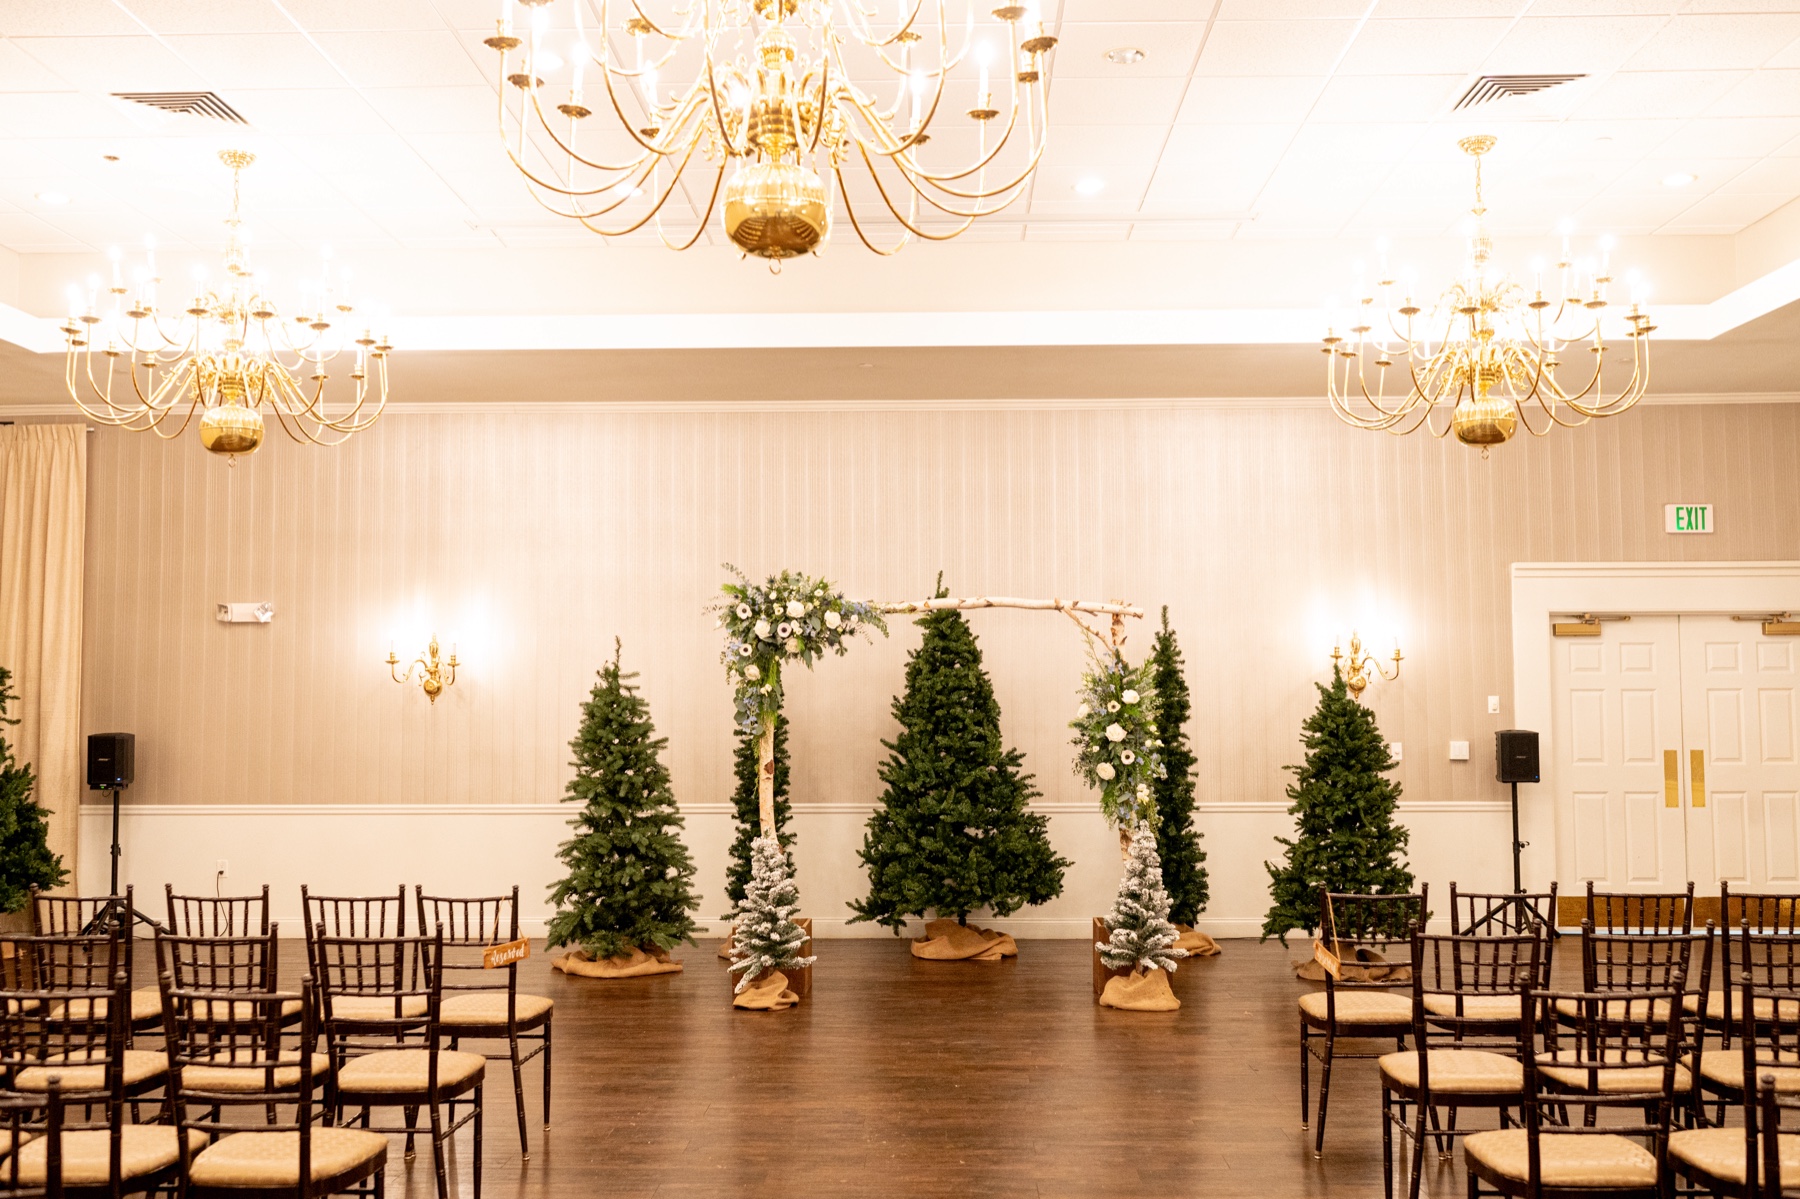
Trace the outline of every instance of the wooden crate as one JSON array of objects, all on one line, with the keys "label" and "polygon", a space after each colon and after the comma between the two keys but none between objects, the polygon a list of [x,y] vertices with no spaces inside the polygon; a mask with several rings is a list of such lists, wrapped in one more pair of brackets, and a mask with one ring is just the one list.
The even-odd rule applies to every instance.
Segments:
[{"label": "wooden crate", "polygon": [[1092,941],[1095,946],[1092,950],[1093,993],[1097,1002],[1107,982],[1112,978],[1130,974],[1129,968],[1111,969],[1104,966],[1097,945],[1108,940],[1110,934],[1102,917],[1094,917],[1092,924]]}]

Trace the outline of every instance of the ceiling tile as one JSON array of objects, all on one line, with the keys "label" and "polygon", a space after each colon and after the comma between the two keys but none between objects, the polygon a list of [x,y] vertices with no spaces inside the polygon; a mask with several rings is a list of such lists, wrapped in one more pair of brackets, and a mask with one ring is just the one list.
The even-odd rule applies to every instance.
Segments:
[{"label": "ceiling tile", "polygon": [[217,34],[268,32],[292,33],[296,29],[278,5],[267,0],[119,0],[122,7],[128,10],[150,30],[162,35],[182,33]]},{"label": "ceiling tile", "polygon": [[356,91],[341,87],[255,90],[234,90],[230,98],[233,105],[256,129],[273,134],[314,134],[322,131],[383,132],[382,118]]},{"label": "ceiling tile", "polygon": [[299,33],[282,34],[182,35],[167,37],[167,44],[202,74],[213,88],[220,91],[256,88],[286,89],[343,88],[347,80]]},{"label": "ceiling tile", "polygon": [[[1441,0],[1380,0],[1374,10],[1374,16],[1384,19],[1401,18],[1436,18],[1445,16],[1447,5]],[[1453,11],[1455,17],[1475,18],[1484,17],[1515,17],[1527,8],[1529,0],[1456,0]]]},{"label": "ceiling tile", "polygon": [[1061,12],[1062,23],[1141,22],[1204,22],[1212,16],[1216,0],[1065,0]]},{"label": "ceiling tile", "polygon": [[[444,29],[447,23],[428,0],[382,0],[378,3],[370,3],[366,0],[283,0],[284,6],[301,28],[311,32],[344,31]],[[487,6],[489,22],[498,17],[499,5],[490,1]]]},{"label": "ceiling tile", "polygon": [[1326,77],[1307,78],[1294,76],[1215,76],[1195,75],[1190,81],[1177,118],[1178,123],[1252,123],[1293,124],[1305,118],[1313,108]]},{"label": "ceiling tile", "polygon": [[1790,199],[1800,195],[1800,157],[1771,157],[1753,164],[1722,184],[1718,190],[1721,194],[1752,193],[1785,193]]},{"label": "ceiling tile", "polygon": [[133,35],[146,33],[144,27],[122,8],[108,0],[0,0],[0,32],[9,37]]},{"label": "ceiling tile", "polygon": [[1736,231],[1755,223],[1793,199],[1793,192],[1739,194],[1722,192],[1701,199],[1670,222],[1668,227],[1672,232],[1698,226],[1723,226]]},{"label": "ceiling tile", "polygon": [[1767,116],[1800,116],[1800,69],[1767,69],[1754,72],[1703,110],[1708,117]]},{"label": "ceiling tile", "polygon": [[1574,115],[1584,120],[1615,118],[1628,121],[1656,118],[1697,116],[1718,99],[1748,78],[1750,73],[1742,71],[1629,71],[1619,73],[1604,81],[1576,108]]},{"label": "ceiling tile", "polygon": [[1372,6],[1373,0],[1222,0],[1217,16],[1221,20],[1247,20],[1256,19],[1279,20],[1302,19],[1359,19],[1366,15]]},{"label": "ceiling tile", "polygon": [[1355,38],[1338,69],[1340,74],[1366,75],[1466,73],[1475,71],[1508,29],[1509,22],[1503,18],[1472,19],[1374,20],[1365,24]]},{"label": "ceiling tile", "polygon": [[1464,89],[1466,75],[1340,76],[1331,79],[1314,108],[1312,122],[1336,123],[1431,119],[1440,116]]},{"label": "ceiling tile", "polygon": [[1065,242],[1122,241],[1127,239],[1132,228],[1129,223],[1032,221],[1025,228],[1025,241],[1061,241]]},{"label": "ceiling tile", "polygon": [[1687,156],[1736,157],[1754,158],[1770,154],[1800,134],[1800,117],[1737,117],[1733,118],[1702,118],[1686,122],[1665,142],[1654,150],[1654,157],[1672,159]]},{"label": "ceiling tile", "polygon": [[1531,16],[1622,16],[1647,15],[1667,17],[1672,7],[1668,0],[1535,0],[1529,10]]},{"label": "ceiling tile", "polygon": [[445,30],[408,32],[321,33],[315,39],[322,51],[346,73],[356,87],[483,85],[488,81],[454,34]]},{"label": "ceiling tile", "polygon": [[1680,70],[1754,68],[1761,65],[1782,48],[1800,37],[1800,12],[1675,16],[1627,65],[1634,70]]},{"label": "ceiling tile", "polygon": [[1583,73],[1595,76],[1616,70],[1665,25],[1665,18],[1614,16],[1599,17],[1528,17],[1515,24],[1498,43],[1481,66],[1484,73],[1544,74],[1559,73]]},{"label": "ceiling tile", "polygon": [[[1072,76],[1054,78],[1050,90],[1049,119],[1052,139],[1060,127],[1074,125],[1143,124],[1165,126],[1173,122],[1187,86],[1187,79],[1154,77],[1109,79]],[[493,124],[493,99],[490,92],[485,96],[489,126]]]},{"label": "ceiling tile", "polygon": [[[1060,80],[1072,77],[1115,78],[1157,76],[1186,78],[1199,51],[1205,26],[1197,22],[1145,23],[1110,22],[1102,24],[1064,24],[1060,29],[1061,40],[1054,52],[1053,77]],[[1129,67],[1120,67],[1103,57],[1108,50],[1123,46],[1138,47],[1146,53],[1143,61]]]},{"label": "ceiling tile", "polygon": [[74,86],[50,69],[24,52],[15,41],[0,39],[0,91],[13,92],[44,92],[69,90]]},{"label": "ceiling tile", "polygon": [[151,36],[143,35],[67,38],[15,38],[12,43],[77,88],[102,93],[133,91],[168,91],[191,90],[206,86],[201,77]]},{"label": "ceiling tile", "polygon": [[1130,241],[1173,241],[1228,240],[1244,222],[1234,221],[1139,220],[1133,224]]},{"label": "ceiling tile", "polygon": [[1329,72],[1355,32],[1357,22],[1340,20],[1283,21],[1216,21],[1208,37],[1196,72],[1203,75],[1322,75]]},{"label": "ceiling tile", "polygon": [[1213,178],[1223,175],[1247,177],[1259,185],[1274,168],[1300,128],[1293,126],[1211,124],[1205,125],[1176,126],[1170,132],[1159,163],[1158,178]]},{"label": "ceiling tile", "polygon": [[1800,68],[1800,38],[1795,41],[1769,59],[1762,65],[1766,68],[1782,68],[1793,69]]},{"label": "ceiling tile", "polygon": [[1309,122],[1297,134],[1283,158],[1283,164],[1309,164],[1394,163],[1403,159],[1429,128],[1423,123],[1338,125]]},{"label": "ceiling tile", "polygon": [[114,103],[84,93],[62,92],[36,93],[0,93],[0,129],[12,136],[31,137],[126,136],[139,130]]}]

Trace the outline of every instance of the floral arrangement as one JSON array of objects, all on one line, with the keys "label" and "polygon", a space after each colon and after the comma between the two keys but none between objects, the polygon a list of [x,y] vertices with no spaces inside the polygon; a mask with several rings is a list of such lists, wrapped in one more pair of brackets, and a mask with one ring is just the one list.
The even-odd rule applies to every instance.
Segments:
[{"label": "floral arrangement", "polygon": [[733,565],[724,566],[738,581],[722,585],[723,598],[713,606],[726,638],[721,658],[734,687],[738,725],[745,733],[757,734],[765,722],[773,725],[782,705],[782,667],[795,660],[809,668],[828,651],[843,655],[851,638],[872,628],[886,635],[887,627],[880,614],[867,602],[848,600],[828,582],[786,570],[756,585]]},{"label": "floral arrangement", "polygon": [[1088,784],[1101,792],[1101,809],[1112,825],[1154,827],[1157,811],[1149,780],[1167,777],[1161,757],[1162,742],[1157,736],[1157,704],[1149,662],[1134,668],[1115,650],[1093,655],[1082,685],[1081,702],[1069,727],[1075,729],[1076,769]]}]

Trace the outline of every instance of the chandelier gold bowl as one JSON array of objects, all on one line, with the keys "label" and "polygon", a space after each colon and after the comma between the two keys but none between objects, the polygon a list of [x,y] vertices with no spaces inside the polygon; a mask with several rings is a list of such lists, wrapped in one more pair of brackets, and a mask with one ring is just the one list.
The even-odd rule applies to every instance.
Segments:
[{"label": "chandelier gold bowl", "polygon": [[[1610,397],[1602,386],[1610,346],[1605,335],[1612,278],[1607,243],[1597,259],[1574,261],[1566,232],[1553,284],[1557,299],[1546,298],[1542,267],[1529,288],[1513,281],[1493,264],[1493,242],[1486,229],[1480,161],[1497,139],[1483,135],[1464,138],[1457,144],[1475,162],[1475,199],[1465,267],[1427,315],[1408,286],[1398,294],[1384,262],[1376,294],[1363,294],[1343,336],[1333,327],[1324,336],[1328,398],[1340,419],[1357,428],[1407,434],[1422,428],[1440,438],[1449,434],[1487,454],[1490,447],[1507,442],[1520,427],[1535,436],[1629,411],[1648,391],[1650,319],[1634,296],[1629,311],[1614,321],[1630,350],[1630,376]],[[1592,370],[1576,367],[1579,377],[1565,384],[1558,375],[1571,373],[1564,357],[1586,348]],[[1390,367],[1403,389],[1390,398],[1386,392]],[[1440,408],[1449,409],[1448,420],[1433,419]]]},{"label": "chandelier gold bowl", "polygon": [[[232,172],[232,199],[222,284],[206,289],[203,272],[196,272],[196,293],[177,314],[160,309],[153,242],[131,288],[124,283],[118,251],[114,251],[109,311],[101,311],[99,278],[92,279],[85,296],[72,290],[70,319],[60,328],[67,340],[65,380],[69,395],[90,419],[174,440],[196,419],[202,447],[231,459],[254,452],[264,441],[266,412],[296,441],[333,446],[375,424],[388,398],[387,358],[392,346],[369,325],[355,339],[348,397],[334,416],[326,408],[327,365],[349,349],[335,329],[357,314],[341,288],[348,283],[346,270],[334,290],[327,263],[321,283],[304,292],[297,313],[285,320],[267,295],[265,277],[251,270],[240,210],[240,175],[255,159],[248,151],[226,150],[218,157]],[[121,374],[129,383],[129,394],[114,382]]]},{"label": "chandelier gold bowl", "polygon": [[[503,0],[496,33],[485,41],[499,55],[499,127],[507,155],[541,205],[604,236],[625,236],[651,227],[668,247],[683,250],[698,242],[720,209],[724,233],[744,254],[778,263],[826,246],[839,205],[860,241],[876,253],[891,254],[911,239],[949,240],[1023,195],[1045,150],[1047,91],[1042,59],[1058,39],[1045,33],[1034,4],[1003,4],[957,22],[946,0],[902,0],[879,16],[874,0],[521,0],[529,28],[514,34],[512,0]],[[571,61],[568,79],[546,83],[562,69],[565,48]]]}]

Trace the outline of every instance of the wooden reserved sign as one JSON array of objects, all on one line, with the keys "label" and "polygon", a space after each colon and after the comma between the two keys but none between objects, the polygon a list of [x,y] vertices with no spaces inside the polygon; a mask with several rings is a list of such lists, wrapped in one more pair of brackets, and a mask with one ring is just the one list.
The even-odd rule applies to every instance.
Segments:
[{"label": "wooden reserved sign", "polygon": [[514,964],[530,957],[530,942],[528,938],[521,939],[491,946],[483,950],[483,965],[485,969],[494,969]]}]

